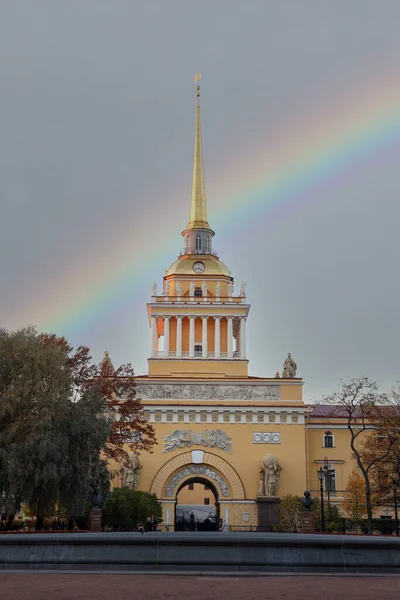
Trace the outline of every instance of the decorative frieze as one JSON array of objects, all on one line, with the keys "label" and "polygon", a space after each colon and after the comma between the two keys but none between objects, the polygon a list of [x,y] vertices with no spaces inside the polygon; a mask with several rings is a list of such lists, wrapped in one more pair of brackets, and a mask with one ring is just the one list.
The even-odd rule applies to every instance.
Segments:
[{"label": "decorative frieze", "polygon": [[168,383],[146,384],[140,381],[137,385],[137,397],[143,399],[174,399],[225,400],[249,400],[272,401],[280,400],[280,386],[275,384],[271,385],[264,385],[244,384],[232,385],[208,383],[196,384],[170,384]]},{"label": "decorative frieze", "polygon": [[279,444],[280,442],[280,436],[281,436],[280,432],[254,432],[253,435],[253,443],[263,443]]},{"label": "decorative frieze", "polygon": [[164,436],[165,444],[163,452],[167,452],[196,445],[213,448],[217,448],[232,453],[232,439],[220,429],[212,430],[206,430],[200,433],[196,433],[190,430],[182,430],[176,429],[171,434]]}]

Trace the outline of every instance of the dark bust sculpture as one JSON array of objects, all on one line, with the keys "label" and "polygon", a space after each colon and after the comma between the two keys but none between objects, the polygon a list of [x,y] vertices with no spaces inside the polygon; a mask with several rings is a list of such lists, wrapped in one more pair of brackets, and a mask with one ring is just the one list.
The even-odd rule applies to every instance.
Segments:
[{"label": "dark bust sculpture", "polygon": [[309,491],[305,491],[304,494],[304,498],[301,499],[301,501],[305,510],[307,511],[311,511],[312,509],[312,505],[314,504],[314,500],[311,496],[310,492]]}]

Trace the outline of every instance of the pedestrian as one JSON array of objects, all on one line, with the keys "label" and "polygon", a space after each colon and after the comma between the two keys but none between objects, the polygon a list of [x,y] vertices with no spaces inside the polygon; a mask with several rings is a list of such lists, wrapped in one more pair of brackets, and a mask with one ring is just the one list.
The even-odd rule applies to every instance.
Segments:
[{"label": "pedestrian", "polygon": [[138,523],[137,526],[138,532],[140,532],[143,536],[144,532],[144,526],[140,523]]},{"label": "pedestrian", "polygon": [[152,530],[152,524],[151,517],[147,517],[145,525],[145,530],[148,532]]},{"label": "pedestrian", "polygon": [[153,515],[152,514],[151,521],[152,531],[157,531],[157,520],[155,516]]}]

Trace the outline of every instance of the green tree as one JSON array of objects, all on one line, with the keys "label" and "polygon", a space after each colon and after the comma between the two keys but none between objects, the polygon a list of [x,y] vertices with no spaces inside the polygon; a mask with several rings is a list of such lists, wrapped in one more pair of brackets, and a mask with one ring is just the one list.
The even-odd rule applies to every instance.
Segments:
[{"label": "green tree", "polygon": [[1,469],[0,490],[3,503],[2,510],[10,514],[16,512],[22,501],[36,511],[36,529],[42,529],[45,511],[51,511],[60,500],[71,514],[81,506],[87,497],[89,484],[105,468],[100,459],[101,448],[105,447],[110,431],[109,416],[105,409],[104,400],[98,383],[81,390],[78,396],[74,395],[75,382],[73,370],[69,368],[67,353],[62,346],[46,342],[32,327],[13,333],[0,329],[0,465]]},{"label": "green tree", "polygon": [[300,530],[302,522],[302,514],[304,510],[299,496],[289,494],[283,497],[279,507],[279,523],[278,527],[279,531],[290,532],[296,533]]},{"label": "green tree", "polygon": [[162,516],[162,508],[156,496],[142,491],[137,491],[126,488],[115,488],[109,496],[104,506],[104,518],[105,526],[114,530],[133,530],[137,528],[138,524],[145,524],[148,517],[155,516],[159,523]]}]

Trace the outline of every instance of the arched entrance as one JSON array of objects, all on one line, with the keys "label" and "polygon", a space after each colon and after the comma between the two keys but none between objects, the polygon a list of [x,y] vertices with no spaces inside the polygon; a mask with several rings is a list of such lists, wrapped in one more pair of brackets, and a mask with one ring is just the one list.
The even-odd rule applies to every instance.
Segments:
[{"label": "arched entrance", "polygon": [[177,488],[175,507],[175,520],[174,527],[175,531],[216,531],[219,527],[219,493],[217,488],[210,480],[200,476],[195,476],[185,481]]},{"label": "arched entrance", "polygon": [[245,494],[243,484],[236,470],[221,456],[205,451],[194,450],[187,452],[183,452],[175,456],[161,466],[154,478],[150,487],[150,493],[155,494],[162,504],[164,524],[173,527],[175,523],[175,513],[176,499],[182,489],[191,482],[201,481],[203,486],[207,485],[210,489],[216,490],[213,496],[218,503],[218,513],[229,522],[227,513],[228,507],[226,503],[245,500]]}]

